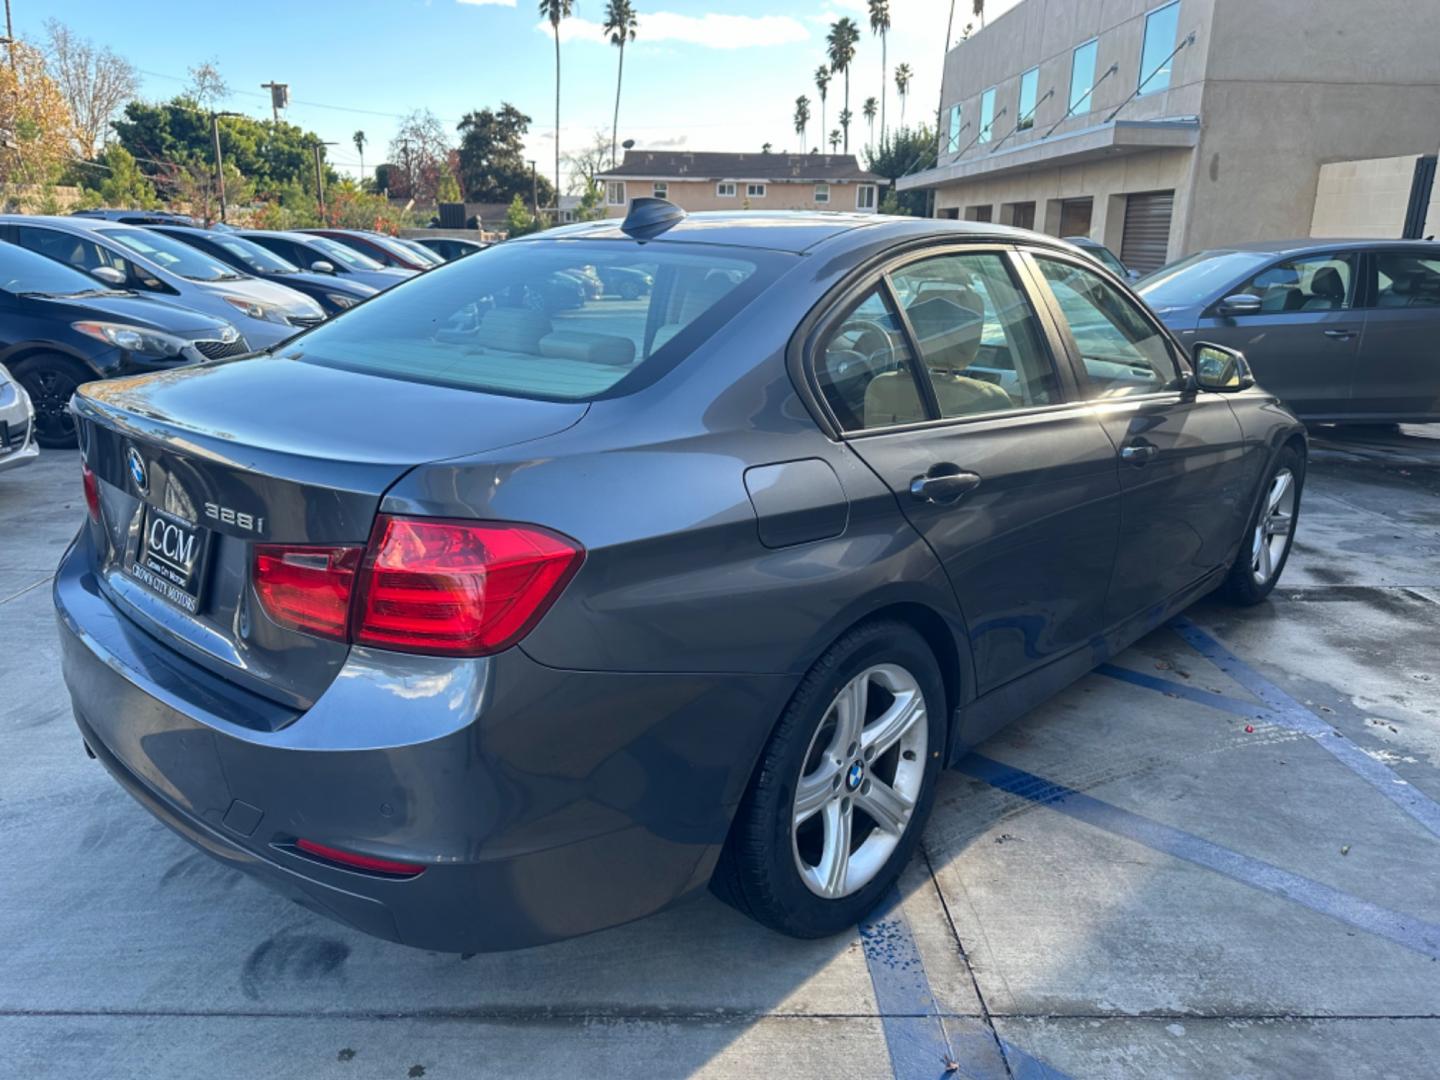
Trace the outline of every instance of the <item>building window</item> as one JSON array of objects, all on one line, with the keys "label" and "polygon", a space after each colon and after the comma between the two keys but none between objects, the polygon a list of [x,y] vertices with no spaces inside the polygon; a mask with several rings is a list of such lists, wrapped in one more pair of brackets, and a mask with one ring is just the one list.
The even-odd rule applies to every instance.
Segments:
[{"label": "building window", "polygon": [[980,222],[991,222],[993,219],[993,206],[989,204],[981,204],[967,207],[965,211],[965,220]]},{"label": "building window", "polygon": [[736,182],[721,182],[716,184],[716,196],[720,198],[732,198],[736,197]]},{"label": "building window", "polygon": [[606,200],[608,206],[622,206],[626,204],[626,187],[624,181],[606,181]]},{"label": "building window", "polygon": [[1149,13],[1146,18],[1144,37],[1140,65],[1138,91],[1142,95],[1166,89],[1170,85],[1173,54],[1178,26],[1179,1],[1172,2]]},{"label": "building window", "polygon": [[994,120],[994,113],[996,89],[992,87],[983,92],[980,102],[980,114],[979,118],[980,128],[977,141],[982,144],[990,142]]},{"label": "building window", "polygon": [[828,204],[830,200],[830,189],[828,183],[817,183],[814,188],[814,201],[818,204]]},{"label": "building window", "polygon": [[960,136],[962,120],[962,107],[959,103],[949,109],[949,126],[947,148],[947,153],[956,153],[960,147]]},{"label": "building window", "polygon": [[653,185],[653,197],[658,198],[668,198],[668,182],[655,182]]},{"label": "building window", "polygon": [[764,198],[766,195],[766,185],[762,183],[747,183],[747,198]]},{"label": "building window", "polygon": [[876,206],[877,187],[873,184],[862,184],[857,187],[856,207],[860,210],[874,210]]},{"label": "building window", "polygon": [[1004,203],[1001,208],[1001,222],[1018,228],[1033,229],[1035,222],[1035,212],[1036,206],[1035,201]]},{"label": "building window", "polygon": [[1070,113],[1080,113],[1088,111],[1091,106],[1090,96],[1094,86],[1094,82],[1097,48],[1098,42],[1094,39],[1075,48],[1072,59],[1072,74],[1070,87],[1069,106]]},{"label": "building window", "polygon": [[1038,67],[1026,71],[1020,78],[1019,91],[1017,131],[1027,130],[1034,126],[1034,113],[1037,107],[1038,77]]}]

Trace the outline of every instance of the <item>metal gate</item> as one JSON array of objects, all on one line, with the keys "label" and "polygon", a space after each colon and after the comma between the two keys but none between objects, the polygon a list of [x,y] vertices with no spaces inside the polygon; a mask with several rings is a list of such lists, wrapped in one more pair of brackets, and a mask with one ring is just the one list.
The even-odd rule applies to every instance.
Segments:
[{"label": "metal gate", "polygon": [[1135,193],[1127,195],[1120,258],[1128,268],[1144,273],[1157,269],[1166,263],[1174,199],[1173,190],[1155,192]]},{"label": "metal gate", "polygon": [[1421,239],[1425,234],[1427,213],[1431,198],[1437,165],[1437,157],[1433,155],[1416,158],[1406,216],[1401,239]]}]

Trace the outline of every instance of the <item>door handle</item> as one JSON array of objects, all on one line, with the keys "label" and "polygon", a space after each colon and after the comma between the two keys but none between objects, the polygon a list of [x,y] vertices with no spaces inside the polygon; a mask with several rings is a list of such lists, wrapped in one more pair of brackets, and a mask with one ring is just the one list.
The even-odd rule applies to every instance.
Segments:
[{"label": "door handle", "polygon": [[1330,338],[1339,340],[1346,341],[1356,336],[1356,331],[1341,329],[1327,329],[1323,331],[1324,335]]},{"label": "door handle", "polygon": [[1122,460],[1137,467],[1143,466],[1158,454],[1158,449],[1155,445],[1148,443],[1133,443],[1124,447],[1120,451],[1120,456]]},{"label": "door handle", "polygon": [[962,471],[952,464],[935,465],[924,475],[915,477],[910,484],[910,494],[918,500],[940,505],[953,504],[980,485],[982,477],[972,472]]}]

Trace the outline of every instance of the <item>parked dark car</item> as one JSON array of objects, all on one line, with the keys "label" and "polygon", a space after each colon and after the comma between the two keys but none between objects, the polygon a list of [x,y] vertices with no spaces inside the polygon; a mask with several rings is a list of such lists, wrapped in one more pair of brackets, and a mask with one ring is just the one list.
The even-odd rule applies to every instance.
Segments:
[{"label": "parked dark car", "polygon": [[[263,356],[80,390],[88,515],[54,580],[65,676],[87,746],[141,804],[210,854],[329,915],[381,937],[439,950],[507,949],[570,936],[643,916],[704,885],[767,925],[800,937],[843,931],[884,897],[916,846],[944,764],[1216,587],[1243,604],[1264,599],[1284,569],[1307,460],[1303,427],[1250,379],[1240,354],[1198,343],[1188,353],[1120,281],[1063,241],[999,226],[859,214],[684,214],[660,201],[636,200],[627,219],[548,230],[430,272]],[[537,311],[510,290],[585,266],[634,269],[655,281],[648,304],[588,298],[575,310]]]},{"label": "parked dark car", "polygon": [[160,300],[106,287],[79,271],[13,244],[0,242],[0,360],[30,396],[35,412],[35,438],[43,448],[75,446],[75,427],[68,404],[76,387],[88,381],[145,372],[170,370],[198,360],[242,354],[250,349],[245,340],[229,322]]},{"label": "parked dark car", "polygon": [[237,234],[254,242],[297,266],[315,273],[334,277],[338,280],[357,282],[382,291],[414,276],[417,271],[387,267],[355,250],[328,237],[299,232],[252,230],[240,230]]},{"label": "parked dark car", "polygon": [[150,226],[155,231],[190,245],[227,264],[256,277],[273,279],[289,288],[307,295],[322,307],[327,315],[333,316],[376,294],[378,290],[361,282],[344,281],[333,275],[303,271],[277,254],[237,233],[167,226]]},{"label": "parked dark car", "polygon": [[1436,343],[1440,336],[1440,247],[1431,241],[1305,240],[1232,246],[1199,252],[1152,273],[1136,286],[1141,296],[1183,340],[1205,339],[1243,350],[1260,382],[1301,418],[1313,422],[1374,423],[1440,421],[1440,372]]},{"label": "parked dark car", "polygon": [[191,216],[167,211],[136,209],[93,209],[72,211],[71,216],[101,219],[129,225],[153,225],[160,224],[187,227],[200,227],[201,223]]},{"label": "parked dark car", "polygon": [[0,215],[0,240],[12,242],[83,271],[101,283],[169,299],[188,307],[234,323],[254,348],[265,348],[294,336],[300,330],[324,320],[323,308],[307,297],[274,282],[256,278],[147,228],[82,217]]},{"label": "parked dark car", "polygon": [[1091,256],[1116,275],[1128,281],[1136,281],[1140,276],[1138,272],[1129,268],[1104,244],[1085,236],[1074,236],[1063,238]]},{"label": "parked dark car", "polygon": [[393,242],[398,243],[413,252],[431,268],[444,264],[447,260],[442,256],[414,238],[404,237],[389,237]]},{"label": "parked dark car", "polygon": [[358,230],[318,228],[297,230],[305,234],[323,236],[348,247],[387,267],[418,271],[427,270],[438,264],[416,252],[396,238],[377,233]]},{"label": "parked dark car", "polygon": [[415,238],[416,242],[428,248],[437,254],[445,261],[452,261],[485,249],[492,245],[478,241],[446,236]]}]

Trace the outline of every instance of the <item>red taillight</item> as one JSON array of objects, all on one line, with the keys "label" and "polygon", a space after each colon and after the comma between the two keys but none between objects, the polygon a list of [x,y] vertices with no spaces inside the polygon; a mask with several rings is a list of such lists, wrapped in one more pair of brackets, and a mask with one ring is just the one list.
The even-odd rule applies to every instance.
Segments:
[{"label": "red taillight", "polygon": [[380,873],[408,876],[416,876],[425,870],[425,865],[408,863],[359,854],[338,849],[302,838],[295,841],[296,848],[317,858],[347,867]]},{"label": "red taillight", "polygon": [[364,550],[358,546],[323,547],[300,545],[261,544],[255,546],[253,578],[256,593],[267,614],[280,625],[332,639],[346,640],[354,578]]},{"label": "red taillight", "polygon": [[534,526],[381,516],[377,519],[368,550],[357,546],[255,545],[252,579],[263,610],[280,625],[328,638],[391,650],[440,655],[478,656],[496,653],[515,643],[535,625],[579,567],[584,549],[559,535]]},{"label": "red taillight", "polygon": [[355,608],[353,641],[386,649],[433,654],[477,656],[499,652],[520,639],[535,625],[579,567],[584,550],[561,536],[533,526],[383,516],[378,519],[367,556]]},{"label": "red taillight", "polygon": [[100,499],[97,478],[91,469],[82,462],[82,482],[88,513],[92,520],[98,523],[100,519]]}]

